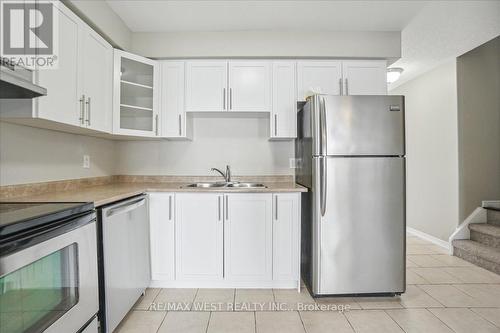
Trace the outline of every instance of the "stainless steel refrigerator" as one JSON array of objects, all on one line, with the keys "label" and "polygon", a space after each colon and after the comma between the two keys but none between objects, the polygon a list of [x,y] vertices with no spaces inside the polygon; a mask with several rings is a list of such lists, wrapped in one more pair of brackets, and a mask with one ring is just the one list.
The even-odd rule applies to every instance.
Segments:
[{"label": "stainless steel refrigerator", "polygon": [[310,190],[302,196],[302,276],[313,296],[329,295],[398,294],[405,292],[405,135],[404,96],[348,96],[316,95],[309,98],[298,113],[298,137],[295,144],[297,162],[296,181]]}]

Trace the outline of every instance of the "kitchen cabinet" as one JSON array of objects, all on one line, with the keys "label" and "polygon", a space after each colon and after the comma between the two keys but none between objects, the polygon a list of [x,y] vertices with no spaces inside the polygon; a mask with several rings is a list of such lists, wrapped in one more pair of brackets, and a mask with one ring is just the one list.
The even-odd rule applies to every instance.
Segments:
[{"label": "kitchen cabinet", "polygon": [[187,118],[184,106],[185,76],[185,63],[182,61],[160,61],[161,75],[161,128],[162,136],[172,139],[191,139],[191,119]]},{"label": "kitchen cabinet", "polygon": [[120,50],[114,50],[114,57],[113,113],[113,133],[134,136],[153,137],[157,137],[161,136],[160,130],[159,97],[159,66],[158,62],[153,60]]},{"label": "kitchen cabinet", "polygon": [[272,194],[268,193],[232,193],[224,195],[225,202],[224,233],[224,238],[225,278],[230,281],[245,281],[272,280],[272,274]]},{"label": "kitchen cabinet", "polygon": [[81,36],[82,47],[81,51],[82,67],[81,76],[83,89],[81,100],[83,111],[84,126],[98,131],[111,133],[112,129],[112,80],[113,58],[113,48],[100,36],[90,28],[85,26],[81,30]]},{"label": "kitchen cabinet", "polygon": [[58,15],[58,33],[59,43],[58,68],[51,70],[39,70],[35,72],[35,82],[39,85],[47,88],[47,95],[33,99],[33,117],[40,118],[69,125],[80,126],[84,126],[83,111],[82,91],[79,83],[81,78],[80,74],[81,44],[80,40],[81,36],[79,32],[82,23],[76,15],[60,3],[54,4],[55,14]]},{"label": "kitchen cabinet", "polygon": [[176,257],[176,279],[187,281],[192,280],[209,280],[211,281],[223,279],[223,238],[224,234],[223,225],[223,195],[214,193],[176,193],[175,207],[176,223],[175,221]]},{"label": "kitchen cabinet", "polygon": [[298,99],[304,101],[312,90],[326,94],[339,95],[383,95],[387,94],[386,72],[386,60],[343,60],[341,61],[299,61],[297,64],[297,69]]},{"label": "kitchen cabinet", "polygon": [[273,195],[273,229],[272,233],[273,237],[273,280],[278,281],[292,281],[297,278],[299,270],[300,258],[297,254],[300,253],[300,226],[299,222],[300,214],[300,193],[277,193]]},{"label": "kitchen cabinet", "polygon": [[151,271],[153,280],[173,281],[175,277],[175,193],[149,193],[150,236],[151,242],[150,247],[151,251]]},{"label": "kitchen cabinet", "polygon": [[112,46],[87,25],[70,10],[60,2],[53,2],[55,13],[58,18],[58,55],[57,68],[49,69],[39,69],[34,72],[34,83],[47,89],[47,95],[29,100],[6,100],[1,102],[2,116],[5,120],[37,127],[61,130],[83,134],[97,131],[110,133],[112,124],[112,96],[111,92],[112,82]]},{"label": "kitchen cabinet", "polygon": [[317,61],[312,60],[308,61],[297,61],[297,97],[299,101],[305,101],[306,97],[311,94],[311,90],[325,94],[340,95],[341,93],[342,79],[342,61]]},{"label": "kitchen cabinet", "polygon": [[227,99],[228,94],[227,85],[227,61],[186,61],[186,103],[185,110],[188,112],[197,112],[224,111],[228,110]]},{"label": "kitchen cabinet", "polygon": [[271,111],[271,64],[267,61],[229,61],[229,67],[228,108],[229,111],[257,112],[267,112]]},{"label": "kitchen cabinet", "polygon": [[296,82],[295,78],[296,72],[296,64],[292,61],[275,61],[272,65],[272,80],[273,84],[272,109],[270,117],[270,139],[292,138],[296,137],[297,106],[296,91]]},{"label": "kitchen cabinet", "polygon": [[208,112],[231,111],[254,112],[269,112],[271,108],[271,66],[269,61],[194,61],[186,61],[186,112]]},{"label": "kitchen cabinet", "polygon": [[385,60],[348,60],[342,61],[343,85],[344,83],[343,94],[346,95],[387,95],[387,81],[386,77],[387,69],[387,65]]}]

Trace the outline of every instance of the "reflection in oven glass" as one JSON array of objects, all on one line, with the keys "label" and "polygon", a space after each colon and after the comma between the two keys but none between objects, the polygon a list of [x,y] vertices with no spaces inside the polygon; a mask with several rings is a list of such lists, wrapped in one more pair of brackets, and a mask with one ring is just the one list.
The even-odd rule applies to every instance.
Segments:
[{"label": "reflection in oven glass", "polygon": [[71,308],[78,302],[78,277],[77,244],[74,243],[66,247],[5,275],[0,277],[0,333],[42,332]]}]

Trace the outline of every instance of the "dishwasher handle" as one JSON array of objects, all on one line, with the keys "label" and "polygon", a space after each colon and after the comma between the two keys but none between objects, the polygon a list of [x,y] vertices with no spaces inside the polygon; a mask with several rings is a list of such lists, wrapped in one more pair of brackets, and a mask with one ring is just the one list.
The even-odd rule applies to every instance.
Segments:
[{"label": "dishwasher handle", "polygon": [[125,203],[114,206],[107,211],[106,213],[106,217],[110,217],[128,212],[133,210],[139,207],[144,205],[146,200],[145,197],[141,197],[141,198],[126,202]]}]

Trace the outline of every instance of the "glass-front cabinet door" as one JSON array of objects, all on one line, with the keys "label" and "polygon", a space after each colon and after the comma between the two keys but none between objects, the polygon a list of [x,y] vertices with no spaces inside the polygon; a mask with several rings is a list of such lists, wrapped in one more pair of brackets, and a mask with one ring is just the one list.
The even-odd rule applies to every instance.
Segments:
[{"label": "glass-front cabinet door", "polygon": [[4,333],[41,332],[51,325],[78,303],[79,297],[78,264],[78,249],[77,244],[73,243],[12,272],[0,277],[0,332]]},{"label": "glass-front cabinet door", "polygon": [[155,137],[161,135],[158,92],[159,78],[159,69],[156,61],[119,50],[115,50],[114,67],[114,92],[113,133],[118,134],[136,136],[146,136]]}]

